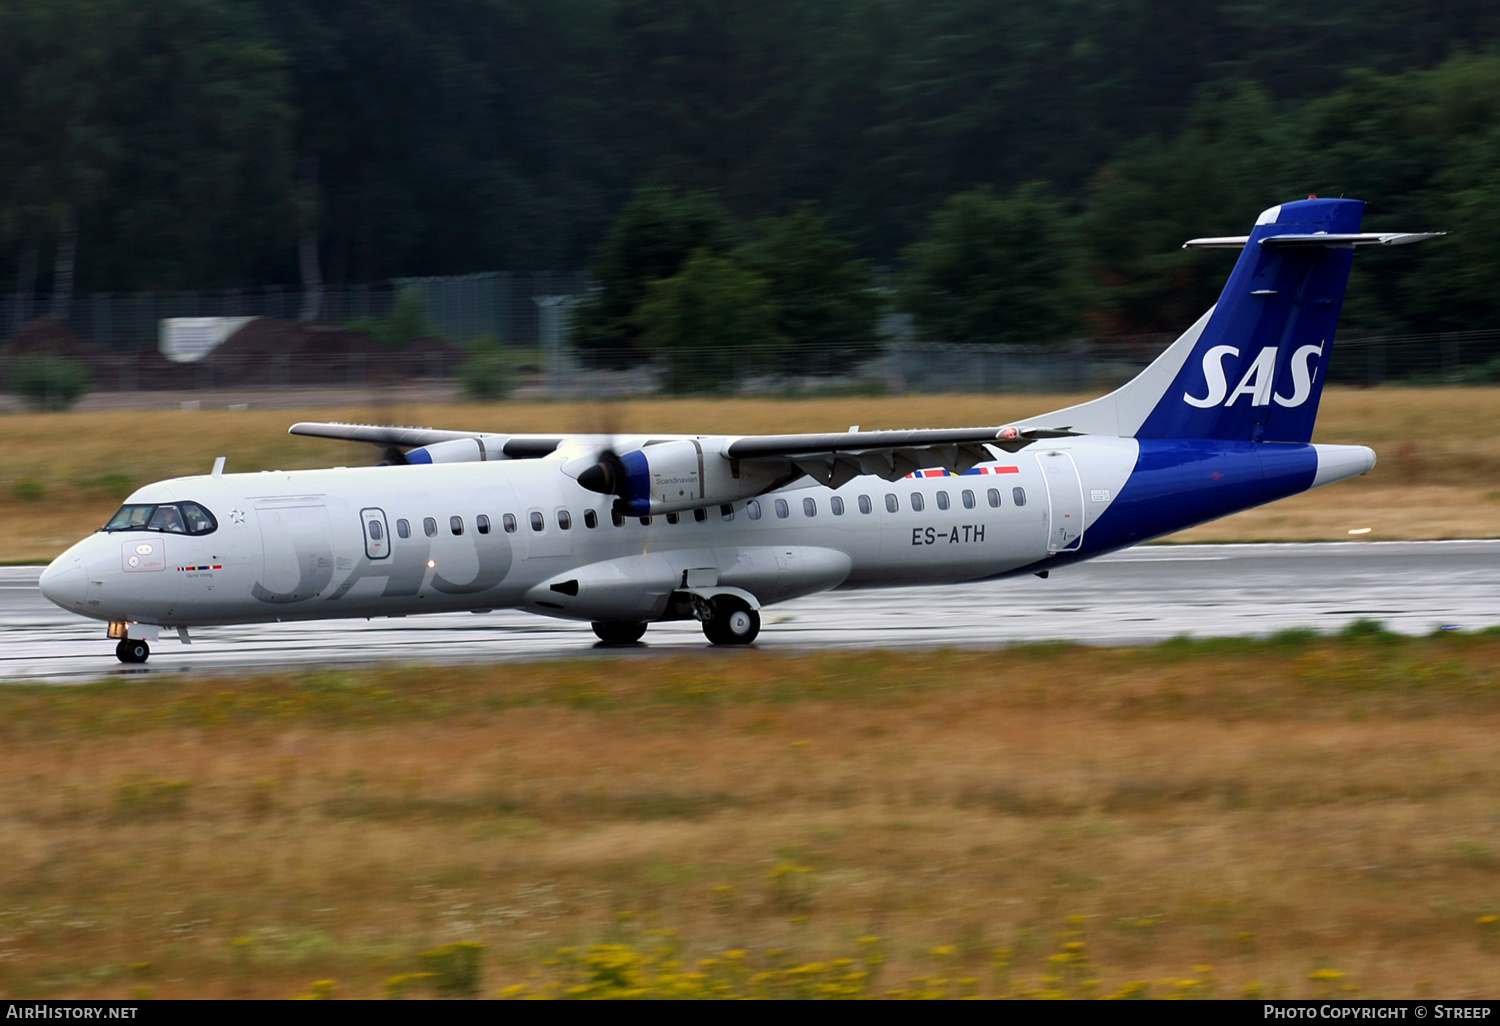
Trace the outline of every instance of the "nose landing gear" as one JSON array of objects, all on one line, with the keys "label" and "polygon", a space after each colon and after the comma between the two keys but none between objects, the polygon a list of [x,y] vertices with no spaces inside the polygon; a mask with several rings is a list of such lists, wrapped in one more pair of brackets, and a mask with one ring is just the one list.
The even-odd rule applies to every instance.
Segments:
[{"label": "nose landing gear", "polygon": [[129,664],[140,664],[146,662],[150,654],[149,644],[143,639],[126,639],[119,640],[116,650],[116,656],[121,662]]}]

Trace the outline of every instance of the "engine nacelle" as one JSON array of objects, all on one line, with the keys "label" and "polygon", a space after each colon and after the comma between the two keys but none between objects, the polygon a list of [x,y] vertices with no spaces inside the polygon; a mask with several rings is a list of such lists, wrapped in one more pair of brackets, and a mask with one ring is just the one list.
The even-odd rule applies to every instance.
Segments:
[{"label": "engine nacelle", "polygon": [[435,443],[412,449],[405,454],[406,463],[413,465],[488,461],[509,459],[502,450],[510,435],[482,435]]},{"label": "engine nacelle", "polygon": [[784,470],[776,465],[746,463],[728,458],[711,448],[706,453],[700,440],[689,439],[658,443],[620,454],[619,460],[625,479],[617,484],[621,511],[634,517],[676,512],[754,497],[776,486]]}]

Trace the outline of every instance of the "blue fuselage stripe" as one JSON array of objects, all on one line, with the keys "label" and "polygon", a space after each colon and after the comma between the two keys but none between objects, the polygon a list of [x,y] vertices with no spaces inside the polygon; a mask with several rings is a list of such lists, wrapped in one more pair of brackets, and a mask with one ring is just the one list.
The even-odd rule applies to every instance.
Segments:
[{"label": "blue fuselage stripe", "polygon": [[1136,466],[1110,507],[1086,531],[1081,549],[1077,554],[1059,553],[1051,564],[1094,556],[1305,491],[1312,485],[1319,462],[1313,445],[1300,444],[1219,442],[1202,440],[1141,440]]}]

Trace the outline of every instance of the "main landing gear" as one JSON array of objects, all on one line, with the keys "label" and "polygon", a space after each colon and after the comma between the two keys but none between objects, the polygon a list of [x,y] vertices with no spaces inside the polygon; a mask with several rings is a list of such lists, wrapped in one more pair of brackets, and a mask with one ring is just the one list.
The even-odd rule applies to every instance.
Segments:
[{"label": "main landing gear", "polygon": [[[761,622],[759,613],[740,597],[722,594],[707,600],[693,596],[693,615],[701,619],[704,636],[714,645],[741,646],[751,644],[759,633]],[[628,645],[639,641],[645,634],[648,624],[644,622],[620,621],[594,621],[591,625],[596,636],[606,645]]]},{"label": "main landing gear", "polygon": [[647,624],[643,622],[595,621],[591,625],[597,637],[606,644],[621,645],[638,642],[646,632]]},{"label": "main landing gear", "polygon": [[121,662],[129,664],[141,664],[146,662],[150,654],[150,649],[146,640],[125,638],[119,641],[116,650],[117,657]]},{"label": "main landing gear", "polygon": [[754,641],[760,629],[760,614],[741,599],[731,595],[719,595],[710,602],[710,615],[702,621],[703,632],[708,640],[715,645],[747,645]]}]

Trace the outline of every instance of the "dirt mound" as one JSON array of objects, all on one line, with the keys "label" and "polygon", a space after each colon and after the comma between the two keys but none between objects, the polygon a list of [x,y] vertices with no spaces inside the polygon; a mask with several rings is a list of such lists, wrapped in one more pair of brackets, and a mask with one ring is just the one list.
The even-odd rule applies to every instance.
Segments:
[{"label": "dirt mound", "polygon": [[140,355],[142,373],[150,379],[170,387],[232,387],[246,385],[360,385],[371,381],[452,375],[466,354],[463,349],[438,338],[421,339],[401,350],[384,349],[363,333],[335,327],[269,318],[253,319],[197,363],[174,364],[154,353]]},{"label": "dirt mound", "polygon": [[0,349],[0,377],[8,357],[35,353],[55,354],[87,365],[97,390],[184,390],[266,386],[283,387],[305,385],[357,387],[372,383],[453,376],[466,355],[462,348],[438,338],[421,339],[401,350],[384,349],[363,333],[340,328],[269,318],[255,318],[198,362],[180,363],[166,359],[155,346],[111,351],[80,340],[66,323],[47,316],[32,321]]},{"label": "dirt mound", "polygon": [[443,340],[434,338],[418,340],[405,350],[395,351],[381,347],[366,334],[342,328],[267,318],[258,318],[248,323],[218,347],[211,355],[215,358],[241,359],[281,355],[323,357],[362,355],[368,357],[383,357],[413,352],[433,352],[462,357],[463,350]]},{"label": "dirt mound", "polygon": [[80,340],[65,322],[49,316],[42,316],[27,323],[0,350],[0,359],[26,354],[52,355],[91,363],[101,355],[97,348]]}]

